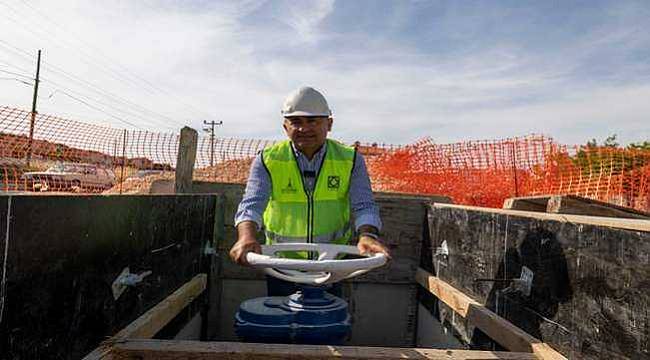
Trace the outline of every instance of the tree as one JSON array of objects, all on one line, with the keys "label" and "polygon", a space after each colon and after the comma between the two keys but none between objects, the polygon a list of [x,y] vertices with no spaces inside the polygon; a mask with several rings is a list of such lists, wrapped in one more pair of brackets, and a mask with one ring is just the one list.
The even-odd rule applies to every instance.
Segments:
[{"label": "tree", "polygon": [[650,151],[650,141],[646,141],[648,140],[642,142],[640,141],[636,143],[631,143],[628,145],[628,149]]},{"label": "tree", "polygon": [[615,134],[612,135],[608,136],[605,140],[603,144],[606,147],[614,148],[618,148],[620,143],[616,142],[617,135]]},{"label": "tree", "polygon": [[580,148],[575,156],[571,157],[573,164],[579,168],[582,173],[586,176],[590,174],[602,172],[605,175],[622,171],[630,171],[644,166],[650,162],[650,153],[643,154],[639,154],[639,151],[650,151],[650,141],[645,141],[630,144],[623,149],[617,141],[617,134],[612,134],[605,139],[600,146],[595,138],[587,141],[586,145]]}]

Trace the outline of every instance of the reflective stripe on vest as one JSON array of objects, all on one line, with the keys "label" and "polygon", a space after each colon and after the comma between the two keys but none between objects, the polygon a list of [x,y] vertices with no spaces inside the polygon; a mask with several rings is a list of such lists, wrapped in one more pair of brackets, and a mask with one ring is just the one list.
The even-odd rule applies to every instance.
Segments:
[{"label": "reflective stripe on vest", "polygon": [[327,140],[327,145],[320,169],[317,174],[313,193],[306,191],[301,173],[290,141],[284,141],[264,150],[262,160],[271,178],[272,189],[268,204],[263,216],[267,235],[267,244],[286,242],[321,242],[345,244],[351,239],[349,192],[351,173],[354,165],[355,149],[331,140]]},{"label": "reflective stripe on vest", "polygon": [[[338,239],[345,238],[349,231],[351,234],[351,227],[349,221],[344,228],[332,233],[328,234],[318,235],[314,236],[311,240],[312,243],[336,243]],[[301,237],[283,236],[266,230],[265,233],[266,239],[270,241],[270,243],[304,243],[308,242],[308,237]]]}]

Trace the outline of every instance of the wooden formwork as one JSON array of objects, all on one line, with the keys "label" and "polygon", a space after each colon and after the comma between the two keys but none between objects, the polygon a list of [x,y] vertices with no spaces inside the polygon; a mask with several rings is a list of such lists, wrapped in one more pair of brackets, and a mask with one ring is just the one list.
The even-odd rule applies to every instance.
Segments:
[{"label": "wooden formwork", "polygon": [[448,305],[459,315],[466,318],[511,352],[409,348],[311,345],[267,344],[165,340],[156,340],[151,338],[207,289],[207,274],[200,274],[184,285],[86,356],[83,360],[152,359],[262,359],[266,360],[283,359],[378,359],[478,359],[566,359],[549,346],[529,335],[456,289],[422,269],[418,269],[415,280],[423,287]]},{"label": "wooden formwork", "polygon": [[[435,268],[435,275],[525,331],[552,346],[567,357],[591,359],[610,358],[646,359],[648,353],[648,323],[647,310],[650,299],[647,287],[649,276],[648,257],[650,253],[650,220],[485,208],[446,204],[434,204],[429,207],[429,222],[433,267],[423,262],[422,267]],[[444,302],[440,306],[440,318],[462,337],[474,346],[490,349],[499,339],[492,335],[485,336],[485,330],[477,331]],[[529,295],[515,289],[514,282],[524,277],[524,268],[533,273]]]},{"label": "wooden formwork", "polygon": [[554,214],[566,214],[607,217],[620,218],[641,219],[646,220],[650,219],[649,213],[605,202],[573,195],[538,195],[536,196],[517,197],[505,199],[503,206],[504,209],[525,211],[544,212]]}]

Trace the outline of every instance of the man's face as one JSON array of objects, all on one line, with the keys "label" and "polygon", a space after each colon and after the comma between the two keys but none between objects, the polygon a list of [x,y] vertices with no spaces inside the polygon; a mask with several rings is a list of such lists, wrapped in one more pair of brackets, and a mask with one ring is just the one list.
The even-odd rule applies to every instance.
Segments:
[{"label": "man's face", "polygon": [[331,130],[332,123],[332,119],[327,117],[310,117],[299,116],[286,118],[283,125],[287,135],[299,150],[305,150],[309,151],[317,149],[326,142],[327,133]]}]

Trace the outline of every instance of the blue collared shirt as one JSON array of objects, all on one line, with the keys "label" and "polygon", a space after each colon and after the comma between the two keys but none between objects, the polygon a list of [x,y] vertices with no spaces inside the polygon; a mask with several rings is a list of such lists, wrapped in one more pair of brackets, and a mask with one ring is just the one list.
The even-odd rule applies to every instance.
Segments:
[{"label": "blue collared shirt", "polygon": [[[374,200],[365,161],[361,154],[356,153],[356,160],[351,175],[349,195],[352,214],[355,220],[355,229],[358,230],[361,225],[371,225],[380,230],[382,225],[378,207]],[[247,183],[245,193],[235,216],[235,224],[245,221],[254,221],[260,229],[263,222],[263,214],[268,202],[271,192],[271,180],[262,162],[261,152],[254,160],[251,166],[250,173]],[[324,158],[327,143],[313,156],[311,161],[303,154],[294,147],[299,168],[302,173],[309,172],[316,174]],[[315,177],[304,177],[306,190],[313,190],[315,182]]]}]

